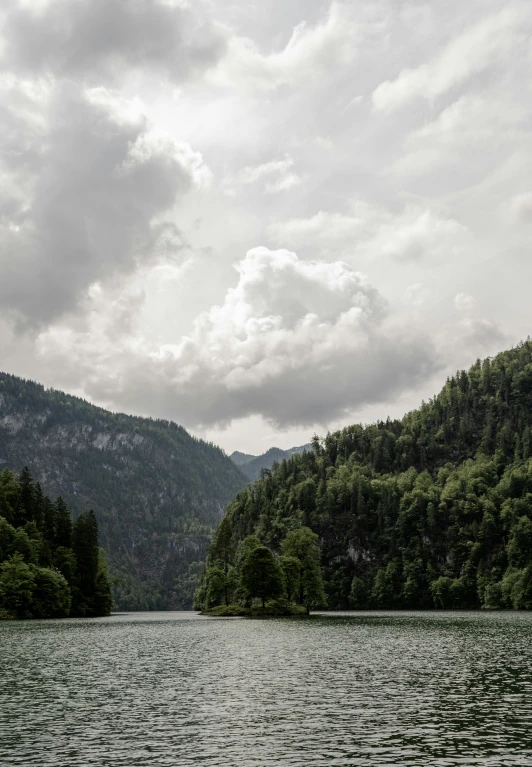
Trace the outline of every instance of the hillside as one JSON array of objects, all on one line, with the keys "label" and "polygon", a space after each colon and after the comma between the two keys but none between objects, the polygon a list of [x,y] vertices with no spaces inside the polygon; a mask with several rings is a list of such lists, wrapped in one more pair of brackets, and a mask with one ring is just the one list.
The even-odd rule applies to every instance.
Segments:
[{"label": "hillside", "polygon": [[271,448],[263,454],[256,456],[235,451],[230,456],[231,460],[237,465],[251,482],[259,478],[263,469],[271,469],[274,463],[278,463],[289,458],[296,453],[300,453],[311,450],[311,445],[307,444],[302,446],[292,448],[285,450],[275,447]]},{"label": "hillside", "polygon": [[483,607],[532,608],[532,341],[528,341],[494,358],[476,362],[468,372],[461,371],[446,382],[440,394],[400,420],[381,422],[368,427],[352,426],[313,442],[312,452],[293,456],[238,493],[217,533],[208,558],[210,564],[235,561],[240,541],[253,533],[277,555],[288,531],[306,526],[319,535],[321,561],[330,608]]},{"label": "hillside", "polygon": [[191,598],[213,528],[221,518],[225,506],[246,483],[246,479],[230,459],[217,447],[197,439],[175,423],[112,413],[77,398],[7,374],[0,374],[0,469],[8,468],[18,472],[26,465],[45,493],[53,497],[62,496],[75,517],[93,508],[99,525],[101,544],[108,552],[111,574],[124,579],[115,587],[115,598],[120,609],[141,609],[191,606]]}]

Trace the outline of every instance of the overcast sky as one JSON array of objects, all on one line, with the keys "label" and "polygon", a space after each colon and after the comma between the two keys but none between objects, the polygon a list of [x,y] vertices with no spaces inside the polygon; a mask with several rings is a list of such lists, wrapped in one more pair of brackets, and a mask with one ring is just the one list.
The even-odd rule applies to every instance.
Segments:
[{"label": "overcast sky", "polygon": [[1,7],[0,76],[0,369],[74,393],[111,409],[172,419],[227,449],[258,453],[273,445],[291,447],[341,425],[401,415],[438,391],[450,372],[514,344],[531,333],[532,137],[532,7],[529,0],[414,0],[322,1],[309,0],[4,0]]}]

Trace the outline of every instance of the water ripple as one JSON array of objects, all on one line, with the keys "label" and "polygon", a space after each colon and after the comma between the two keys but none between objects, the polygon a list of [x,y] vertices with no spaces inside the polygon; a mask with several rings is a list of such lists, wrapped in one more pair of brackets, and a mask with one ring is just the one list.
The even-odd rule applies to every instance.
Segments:
[{"label": "water ripple", "polygon": [[332,613],[304,620],[278,619],[255,621],[235,619],[202,619],[191,613],[144,613],[102,619],[0,623],[0,764],[42,766],[197,767],[356,767],[360,765],[444,767],[532,766],[532,615],[523,613]]}]

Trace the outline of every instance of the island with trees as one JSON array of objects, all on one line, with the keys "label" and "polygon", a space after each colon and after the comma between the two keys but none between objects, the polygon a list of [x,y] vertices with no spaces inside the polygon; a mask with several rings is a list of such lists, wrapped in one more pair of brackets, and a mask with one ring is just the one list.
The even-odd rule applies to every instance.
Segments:
[{"label": "island with trees", "polygon": [[54,503],[43,494],[39,484],[33,482],[28,469],[24,468],[17,477],[8,468],[0,471],[0,619],[59,618],[70,617],[92,617],[109,615],[112,604],[111,588],[105,554],[98,544],[98,527],[93,511],[80,514],[73,523],[69,509],[60,496]]},{"label": "island with trees", "polygon": [[306,527],[291,531],[280,543],[278,554],[263,544],[256,535],[248,535],[235,547],[232,541],[230,518],[226,516],[219,527],[209,553],[208,565],[195,595],[194,606],[206,615],[223,616],[275,616],[308,615],[311,608],[326,606],[326,600],[320,566],[320,552],[318,536]]}]

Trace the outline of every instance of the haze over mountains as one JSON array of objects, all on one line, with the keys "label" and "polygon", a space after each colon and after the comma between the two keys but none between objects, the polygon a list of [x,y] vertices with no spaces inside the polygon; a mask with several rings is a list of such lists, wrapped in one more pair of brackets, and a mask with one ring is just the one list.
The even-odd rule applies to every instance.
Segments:
[{"label": "haze over mountains", "polygon": [[289,458],[296,453],[300,454],[311,449],[311,443],[305,445],[284,450],[277,447],[272,447],[264,453],[257,456],[240,452],[235,450],[230,456],[233,461],[248,478],[251,481],[258,479],[261,473],[262,469],[270,469],[275,462],[278,463]]}]

